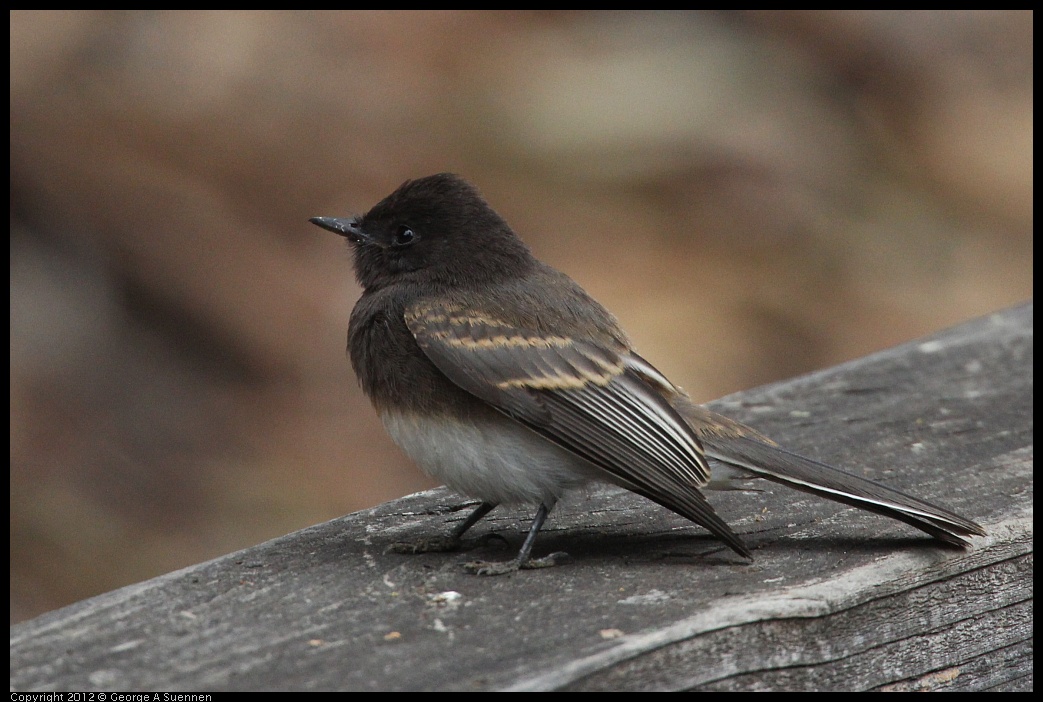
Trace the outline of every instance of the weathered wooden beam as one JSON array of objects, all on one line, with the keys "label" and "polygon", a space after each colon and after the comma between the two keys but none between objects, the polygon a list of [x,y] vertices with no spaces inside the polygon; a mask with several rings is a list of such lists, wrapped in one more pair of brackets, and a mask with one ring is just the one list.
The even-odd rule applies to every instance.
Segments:
[{"label": "weathered wooden beam", "polygon": [[903,524],[766,483],[761,493],[711,493],[709,498],[755,552],[748,564],[687,521],[639,497],[613,489],[596,489],[561,502],[537,543],[536,555],[565,549],[573,560],[558,567],[487,579],[462,572],[461,563],[476,558],[509,558],[524,535],[531,513],[498,509],[469,533],[463,553],[405,556],[385,551],[394,541],[447,532],[462,517],[465,500],[442,489],[414,495],[285,536],[252,548],[81,602],[11,627],[11,690],[241,690],[245,689],[454,690],[522,689],[699,690],[1032,689],[1033,308],[1030,304],[970,322],[942,333],[812,375],[734,395],[712,404],[715,409],[754,426],[795,450],[870,477],[978,520],[990,533],[967,550],[945,548]]}]

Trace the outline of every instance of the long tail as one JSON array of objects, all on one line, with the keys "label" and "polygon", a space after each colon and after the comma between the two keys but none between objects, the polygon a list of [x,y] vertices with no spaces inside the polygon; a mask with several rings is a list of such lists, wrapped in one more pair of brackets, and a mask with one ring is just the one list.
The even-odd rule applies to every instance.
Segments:
[{"label": "long tail", "polygon": [[985,530],[978,524],[949,511],[893,489],[786,450],[749,427],[711,412],[688,402],[678,403],[676,408],[689,422],[703,443],[707,456],[740,469],[754,476],[764,478],[836,501],[903,521],[946,543],[961,546],[969,545],[963,536],[986,535]]}]

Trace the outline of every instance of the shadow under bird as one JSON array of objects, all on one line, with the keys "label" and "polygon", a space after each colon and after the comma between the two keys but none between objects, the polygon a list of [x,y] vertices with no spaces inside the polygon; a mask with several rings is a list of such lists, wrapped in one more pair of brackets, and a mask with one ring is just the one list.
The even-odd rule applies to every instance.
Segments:
[{"label": "shadow under bird", "polygon": [[[530,558],[535,537],[558,499],[567,491],[595,480],[610,483],[637,493],[702,526],[743,557],[752,558],[749,549],[707,502],[702,489],[735,487],[735,482],[756,476],[905,522],[948,544],[966,546],[965,536],[986,534],[980,525],[943,508],[786,450],[753,429],[694,404],[688,395],[637,353],[616,319],[568,276],[539,261],[472,185],[454,174],[440,174],[408,181],[362,216],[350,218],[314,217],[310,222],[347,238],[353,246],[355,274],[364,291],[349,319],[349,352],[354,371],[393,440],[426,472],[462,494],[481,499],[481,505],[449,535],[394,546],[400,553],[455,549],[468,529],[499,504],[538,504],[533,524],[516,558],[506,562],[476,562],[465,565],[471,572],[492,575],[554,564],[562,554]],[[712,471],[706,457],[718,460]]]}]

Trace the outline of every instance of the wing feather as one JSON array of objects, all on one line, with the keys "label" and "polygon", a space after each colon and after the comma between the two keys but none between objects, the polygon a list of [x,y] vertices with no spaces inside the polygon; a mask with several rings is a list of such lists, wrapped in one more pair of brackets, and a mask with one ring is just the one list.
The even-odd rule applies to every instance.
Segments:
[{"label": "wing feather", "polygon": [[493,314],[448,304],[422,301],[407,309],[404,320],[421,348],[438,369],[460,387],[603,471],[606,479],[642,495],[706,527],[736,551],[746,556],[750,553],[698,490],[709,482],[710,472],[701,444],[691,428],[664,397],[656,379],[648,381],[647,363],[592,341],[539,332],[508,323]]}]

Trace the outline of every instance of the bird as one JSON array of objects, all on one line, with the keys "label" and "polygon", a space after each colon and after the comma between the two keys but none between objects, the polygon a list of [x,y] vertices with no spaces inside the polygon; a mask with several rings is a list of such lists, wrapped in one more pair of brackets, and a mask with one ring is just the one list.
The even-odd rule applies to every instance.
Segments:
[{"label": "bird", "polygon": [[609,483],[636,493],[703,527],[743,558],[752,560],[752,552],[705,498],[703,490],[733,488],[738,481],[761,478],[905,522],[948,545],[969,546],[965,537],[987,534],[980,525],[943,508],[786,449],[753,428],[702,407],[637,352],[615,317],[567,276],[539,259],[471,183],[456,174],[442,173],[407,181],[361,216],[312,218],[308,221],[349,240],[356,277],[363,291],[348,320],[348,351],[355,375],[393,441],[424,471],[480,505],[449,534],[391,546],[402,554],[459,549],[463,534],[498,505],[536,505],[533,522],[516,557],[506,561],[472,561],[464,569],[484,576],[552,566],[568,558],[562,552],[534,559],[531,549],[552,508],[567,492],[593,482]]}]

